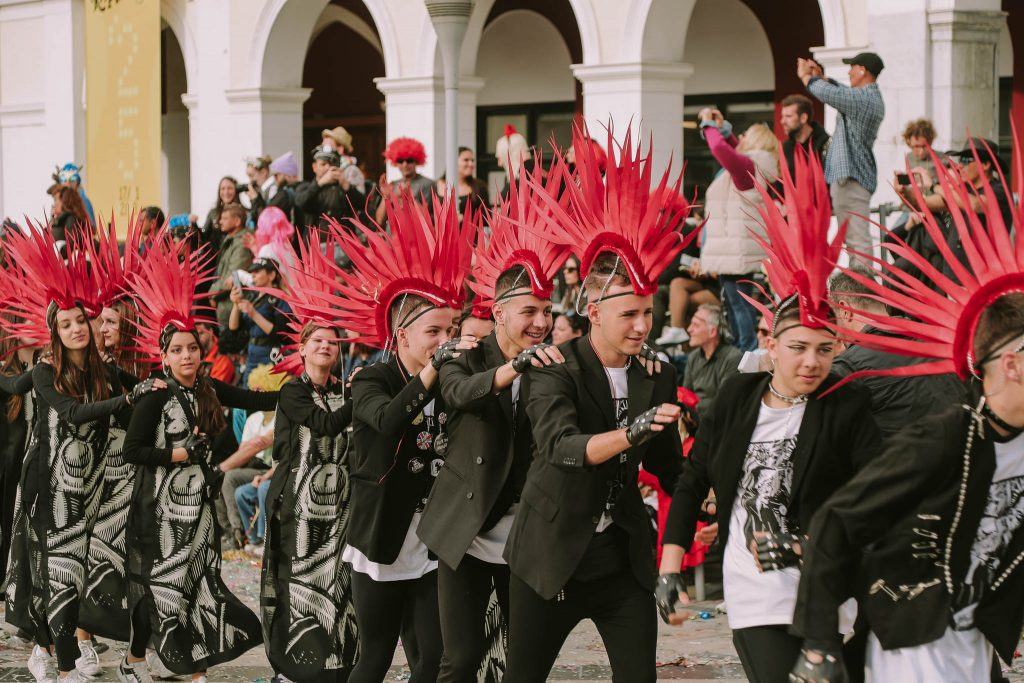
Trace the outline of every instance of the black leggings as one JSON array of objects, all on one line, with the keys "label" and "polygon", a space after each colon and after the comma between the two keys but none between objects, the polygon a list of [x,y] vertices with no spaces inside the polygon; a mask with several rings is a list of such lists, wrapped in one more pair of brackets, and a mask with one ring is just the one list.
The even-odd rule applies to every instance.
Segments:
[{"label": "black leggings", "polygon": [[733,630],[733,641],[749,682],[754,683],[785,683],[799,656],[803,643],[802,639],[788,633],[788,625],[773,625],[771,626],[759,626]]},{"label": "black leggings", "polygon": [[130,624],[130,636],[129,651],[132,657],[139,658],[144,658],[151,639],[152,632],[147,607],[141,600],[135,607],[131,615]]},{"label": "black leggings", "polygon": [[462,560],[457,570],[450,569],[442,562],[438,565],[438,594],[440,609],[440,621],[444,644],[444,653],[438,680],[446,683],[455,682],[475,683],[477,674],[488,645],[485,632],[485,617],[493,586],[496,591],[502,613],[507,620],[509,605],[509,569],[507,565],[485,562],[467,554]]},{"label": "black leggings", "polygon": [[58,665],[59,671],[66,672],[70,672],[76,668],[75,660],[81,656],[76,634],[73,632],[69,635],[58,635],[53,637],[53,643]]},{"label": "black leggings", "polygon": [[433,683],[437,679],[442,653],[442,643],[439,620],[437,586],[437,572],[433,571],[417,579],[402,581],[377,582],[361,572],[352,572],[352,595],[358,628],[360,650],[359,657],[349,679],[350,683],[381,683],[387,675],[400,633],[406,633],[410,625],[415,634],[415,648],[406,647],[411,673],[410,683]]}]

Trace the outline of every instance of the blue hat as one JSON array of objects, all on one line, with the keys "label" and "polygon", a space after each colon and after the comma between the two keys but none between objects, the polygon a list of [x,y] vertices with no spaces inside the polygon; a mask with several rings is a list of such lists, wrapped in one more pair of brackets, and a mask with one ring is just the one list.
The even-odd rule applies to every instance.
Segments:
[{"label": "blue hat", "polygon": [[62,183],[71,182],[81,182],[80,171],[83,166],[77,166],[73,163],[67,163],[57,171],[57,181]]}]

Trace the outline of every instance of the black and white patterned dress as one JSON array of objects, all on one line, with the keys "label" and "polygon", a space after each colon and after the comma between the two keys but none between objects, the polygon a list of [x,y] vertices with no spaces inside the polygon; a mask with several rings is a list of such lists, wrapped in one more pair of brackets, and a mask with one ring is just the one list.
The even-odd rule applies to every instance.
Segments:
[{"label": "black and white patterned dress", "polygon": [[349,515],[349,481],[347,441],[343,432],[352,420],[351,402],[344,403],[342,382],[330,381],[325,388],[316,388],[305,373],[283,387],[275,424],[274,458],[277,464],[267,498],[267,533],[263,567],[261,600],[265,646],[274,670],[293,680],[314,680],[331,670],[348,669],[354,665],[358,650],[355,614],[351,599],[351,567],[342,561]]},{"label": "black and white patterned dress", "polygon": [[[235,658],[260,643],[260,625],[257,616],[228,590],[221,577],[220,532],[216,520],[214,492],[219,485],[213,464],[171,463],[171,450],[182,445],[193,430],[197,405],[196,393],[190,388],[180,387],[188,409],[168,390],[157,391],[139,399],[125,440],[124,459],[138,466],[127,525],[128,545],[128,614],[148,618],[152,645],[170,671],[181,674],[195,673]],[[241,390],[213,380],[215,392],[223,405],[254,410],[272,410],[277,402],[277,392],[257,393]]]},{"label": "black and white patterned dress", "polygon": [[[37,622],[33,619],[29,608],[32,584],[28,551],[30,535],[35,535],[29,527],[28,518],[23,505],[22,489],[30,453],[39,453],[34,449],[36,409],[31,370],[27,369],[22,375],[4,380],[13,382],[4,388],[5,393],[22,395],[24,402],[19,420],[24,421],[24,428],[20,430],[22,439],[19,443],[10,443],[6,458],[17,458],[17,465],[5,462],[6,471],[17,479],[10,526],[5,525],[4,532],[8,537],[9,552],[4,580],[6,605],[5,616],[7,623],[31,632],[37,630]],[[12,428],[7,437],[12,437],[15,432]]]}]

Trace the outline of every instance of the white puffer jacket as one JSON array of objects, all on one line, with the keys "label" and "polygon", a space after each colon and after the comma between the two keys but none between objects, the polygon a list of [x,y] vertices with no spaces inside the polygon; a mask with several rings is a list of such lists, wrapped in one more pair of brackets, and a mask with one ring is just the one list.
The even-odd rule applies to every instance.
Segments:
[{"label": "white puffer jacket", "polygon": [[[751,229],[763,237],[764,233],[758,208],[763,202],[756,188],[745,191],[738,190],[728,172],[723,172],[711,183],[706,193],[706,210],[707,220],[702,233],[700,262],[702,272],[723,275],[742,275],[757,272],[765,252],[751,234]],[[768,152],[760,149],[744,153],[754,162],[758,178],[770,183],[777,178],[779,170],[776,158]]]}]

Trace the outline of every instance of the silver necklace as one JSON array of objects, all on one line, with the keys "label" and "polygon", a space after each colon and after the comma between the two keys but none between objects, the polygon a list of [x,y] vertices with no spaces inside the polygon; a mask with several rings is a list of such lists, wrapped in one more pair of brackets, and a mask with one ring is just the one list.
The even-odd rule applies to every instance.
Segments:
[{"label": "silver necklace", "polygon": [[792,405],[803,403],[808,400],[808,394],[801,394],[794,397],[787,396],[776,390],[771,381],[769,382],[768,387],[772,395],[781,400]]}]

